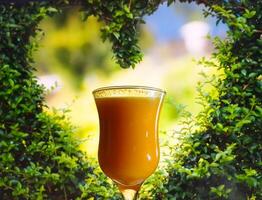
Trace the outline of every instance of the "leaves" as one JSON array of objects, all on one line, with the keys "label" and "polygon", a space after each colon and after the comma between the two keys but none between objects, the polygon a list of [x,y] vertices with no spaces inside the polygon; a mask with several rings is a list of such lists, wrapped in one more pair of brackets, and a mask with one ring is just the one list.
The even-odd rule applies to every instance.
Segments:
[{"label": "leaves", "polygon": [[[0,5],[0,119],[0,200],[15,199],[75,199],[84,193],[86,198],[91,198],[100,199],[105,196],[110,199],[117,195],[116,190],[108,180],[102,173],[97,171],[98,166],[93,160],[87,159],[85,154],[78,149],[79,142],[73,136],[73,128],[67,120],[65,116],[65,112],[49,114],[43,111],[46,106],[44,100],[44,88],[38,84],[34,73],[32,54],[36,47],[36,43],[33,39],[39,32],[37,25],[47,14],[51,15],[59,10],[44,3],[32,3],[26,6],[19,7],[4,5]],[[88,180],[92,180],[92,184],[85,186],[87,184]],[[105,189],[98,192],[102,184]],[[85,187],[84,191],[80,188]]]},{"label": "leaves", "polygon": [[227,189],[226,190],[225,185],[220,185],[217,187],[211,187],[211,193],[215,193],[218,197],[223,197],[227,198],[228,197],[230,192],[231,192],[231,189]]},{"label": "leaves", "polygon": [[[193,123],[199,128],[194,131],[188,129],[181,131],[183,135],[185,131],[188,136],[181,141],[182,145],[173,156],[178,165],[170,164],[168,181],[165,187],[170,189],[164,194],[169,197],[173,195],[177,199],[235,199],[234,194],[239,193],[238,199],[251,199],[262,198],[262,179],[257,170],[261,171],[261,152],[262,148],[261,144],[262,138],[261,102],[262,90],[260,77],[262,72],[262,65],[261,54],[258,49],[261,48],[260,39],[260,34],[255,34],[256,30],[261,29],[261,22],[257,23],[262,17],[258,10],[261,10],[262,4],[253,4],[252,1],[244,1],[239,4],[238,1],[217,1],[218,3],[210,7],[206,14],[217,15],[218,21],[222,21],[228,25],[229,30],[225,39],[214,38],[213,41],[216,51],[212,54],[212,60],[203,59],[199,61],[201,64],[209,67],[214,67],[224,74],[214,78],[210,75],[204,75],[205,81],[199,85],[199,103],[204,106],[204,110],[199,114]],[[216,90],[217,96],[205,90],[208,86]]]},{"label": "leaves", "polygon": [[[167,162],[167,169],[158,171],[155,176],[146,183],[151,190],[144,190],[141,199],[146,199],[150,196],[154,199],[179,199],[196,200],[235,199],[234,194],[238,194],[240,199],[262,199],[261,155],[262,127],[262,111],[261,98],[262,94],[261,71],[262,62],[261,57],[262,42],[261,37],[262,5],[260,1],[243,0],[239,1],[194,1],[199,4],[204,3],[207,8],[204,14],[217,16],[217,22],[224,22],[229,26],[226,39],[214,38],[213,41],[215,50],[211,60],[201,59],[200,64],[218,69],[222,74],[214,76],[204,75],[205,81],[199,85],[198,90],[200,95],[198,100],[205,109],[193,120],[189,114],[183,122],[184,126],[181,131],[180,144],[175,146],[169,145],[173,158]],[[44,17],[60,12],[60,8],[73,2],[65,0],[33,3],[18,7],[11,5],[0,5],[0,164],[0,199],[120,199],[120,195],[91,159],[86,159],[85,155],[78,149],[78,142],[72,136],[73,131],[64,114],[55,113],[51,116],[44,112],[44,88],[38,85],[33,73],[33,65],[32,52],[36,50],[37,44],[32,38],[36,38],[39,31],[37,25]],[[163,1],[123,1],[82,0],[83,20],[92,15],[96,15],[103,24],[101,31],[103,40],[110,40],[117,63],[124,68],[134,67],[142,58],[142,53],[138,45],[139,31],[139,26],[143,22],[143,16],[152,14]],[[214,89],[211,93],[205,89],[208,84]],[[180,0],[180,2],[193,2],[193,0]],[[168,6],[176,1],[168,0]]]}]

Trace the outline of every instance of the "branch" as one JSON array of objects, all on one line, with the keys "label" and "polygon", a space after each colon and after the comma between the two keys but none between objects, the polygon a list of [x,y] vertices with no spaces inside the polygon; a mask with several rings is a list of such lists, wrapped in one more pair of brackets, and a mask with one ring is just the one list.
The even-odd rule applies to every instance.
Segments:
[{"label": "branch", "polygon": [[[50,2],[52,6],[53,5],[57,5],[57,0],[0,0],[0,5],[3,4],[7,4],[20,5],[24,5],[30,2]],[[68,5],[65,2],[65,5],[77,6],[78,5],[83,5],[83,0],[70,0]]]}]

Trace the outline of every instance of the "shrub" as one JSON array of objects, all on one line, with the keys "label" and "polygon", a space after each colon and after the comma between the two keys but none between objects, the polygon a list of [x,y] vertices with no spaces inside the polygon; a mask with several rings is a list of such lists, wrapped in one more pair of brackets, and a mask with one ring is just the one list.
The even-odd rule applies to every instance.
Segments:
[{"label": "shrub", "polygon": [[64,114],[55,113],[50,115],[43,111],[46,106],[44,103],[44,92],[43,87],[38,85],[33,73],[34,68],[32,66],[33,61],[31,55],[36,46],[31,37],[37,34],[37,24],[48,12],[53,11],[44,8],[38,5],[33,5],[17,9],[11,6],[0,6],[0,41],[0,141],[0,200],[21,199],[87,199],[92,197],[96,199],[105,199],[103,198],[116,199],[119,197],[115,189],[101,172],[94,161],[87,159],[85,155],[78,149],[78,142],[72,137],[73,130],[66,119]]},{"label": "shrub", "polygon": [[[41,19],[58,11],[60,7],[68,3],[82,2],[84,16],[96,15],[104,24],[102,31],[102,37],[111,41],[116,60],[124,68],[133,66],[141,60],[142,56],[137,45],[138,35],[137,25],[143,22],[142,16],[153,13],[162,1],[104,1],[96,0],[70,1],[60,0],[16,5],[10,4],[0,5],[0,158],[0,199],[87,199],[91,198],[100,199],[118,199],[119,195],[97,168],[95,163],[78,150],[78,143],[72,137],[72,128],[66,120],[65,115],[55,114],[51,116],[45,112],[44,91],[42,87],[38,85],[34,73],[32,53],[37,47],[36,37],[39,32],[37,25]],[[244,0],[221,1],[217,0],[208,1],[196,0],[197,3],[204,3],[207,7],[206,15],[216,15],[219,21],[225,22],[229,28],[228,35],[225,41],[216,38],[214,42],[216,50],[211,61],[204,60],[200,63],[215,67],[224,72],[219,76],[206,77],[207,83],[211,83],[217,89],[218,97],[205,92],[200,84],[199,90],[202,104],[206,107],[193,124],[192,120],[186,124],[188,128],[180,132],[186,136],[181,140],[182,144],[175,152],[167,170],[168,176],[164,175],[165,171],[160,171],[155,177],[165,181],[162,188],[160,181],[156,182],[157,188],[151,187],[152,191],[148,192],[156,199],[239,199],[262,199],[261,160],[261,137],[262,123],[261,92],[262,88],[261,77],[262,64],[261,53],[262,2],[258,1]],[[197,131],[192,131],[191,126],[198,126]],[[192,0],[179,0],[183,2],[192,2]],[[176,1],[168,0],[168,5]]]},{"label": "shrub", "polygon": [[[206,82],[199,86],[200,97],[200,101],[205,107],[204,111],[199,114],[195,122],[191,122],[190,127],[197,126],[198,130],[192,132],[189,127],[180,132],[186,137],[181,140],[182,145],[173,156],[174,160],[169,166],[167,181],[164,187],[168,190],[163,193],[155,192],[155,198],[162,196],[168,199],[187,199],[185,200],[221,199],[241,200],[248,199],[262,199],[262,164],[261,160],[262,140],[262,116],[261,103],[262,89],[261,74],[262,70],[261,49],[262,45],[261,34],[262,3],[247,1],[233,1],[219,5],[212,6],[212,10],[209,10],[209,14],[217,15],[218,19],[224,21],[229,27],[227,38],[223,41],[218,38],[214,38],[215,54],[213,52],[212,61],[204,59],[199,62],[209,67],[214,67],[223,72],[218,76],[205,76]],[[215,88],[218,95],[213,95],[202,90],[206,84],[210,84]]]}]

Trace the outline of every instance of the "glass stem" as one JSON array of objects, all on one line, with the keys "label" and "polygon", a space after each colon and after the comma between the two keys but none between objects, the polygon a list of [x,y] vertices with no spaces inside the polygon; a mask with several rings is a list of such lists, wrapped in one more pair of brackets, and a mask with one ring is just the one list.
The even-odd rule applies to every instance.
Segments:
[{"label": "glass stem", "polygon": [[124,198],[124,200],[136,200],[138,196],[138,192],[136,190],[130,189],[126,189],[121,191]]},{"label": "glass stem", "polygon": [[132,186],[127,186],[119,184],[117,184],[118,187],[123,196],[124,200],[136,200],[138,197],[138,192],[142,184],[140,184]]}]

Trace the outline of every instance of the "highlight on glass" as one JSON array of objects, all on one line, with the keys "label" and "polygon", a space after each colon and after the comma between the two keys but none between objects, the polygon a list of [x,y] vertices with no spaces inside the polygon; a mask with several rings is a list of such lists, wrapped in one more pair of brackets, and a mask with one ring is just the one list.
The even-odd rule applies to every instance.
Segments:
[{"label": "highlight on glass", "polygon": [[136,199],[138,191],[145,180],[154,172],[158,165],[160,155],[159,151],[158,130],[158,122],[163,100],[166,92],[158,88],[139,86],[113,86],[96,89],[93,92],[99,116],[100,131],[98,157],[99,164],[103,172],[116,183],[124,198],[130,200]]}]

